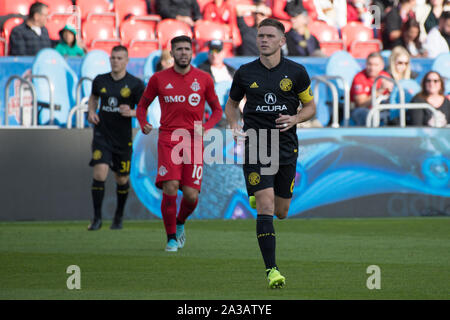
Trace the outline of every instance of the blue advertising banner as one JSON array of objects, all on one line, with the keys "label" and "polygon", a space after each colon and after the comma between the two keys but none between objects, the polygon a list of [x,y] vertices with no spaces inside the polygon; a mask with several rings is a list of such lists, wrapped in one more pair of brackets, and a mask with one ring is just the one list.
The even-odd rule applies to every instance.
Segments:
[{"label": "blue advertising banner", "polygon": [[[342,128],[338,129],[325,128],[321,129],[298,129],[298,135],[300,148],[293,196],[288,217],[346,217],[450,215],[450,129],[418,128],[372,128]],[[242,158],[241,149],[224,130],[214,129],[214,139],[205,142],[205,158],[207,150],[213,150],[220,161],[204,165],[202,187],[198,207],[191,217],[195,219],[234,219],[256,217],[256,211],[249,206],[242,169]],[[131,170],[131,183],[137,196],[152,215],[160,218],[162,193],[154,184],[157,171],[157,129],[147,136],[140,133],[135,136]]]}]

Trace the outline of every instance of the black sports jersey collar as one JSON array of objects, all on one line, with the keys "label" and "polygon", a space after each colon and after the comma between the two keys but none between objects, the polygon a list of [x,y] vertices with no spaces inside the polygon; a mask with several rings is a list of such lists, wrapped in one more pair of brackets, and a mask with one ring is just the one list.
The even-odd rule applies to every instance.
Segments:
[{"label": "black sports jersey collar", "polygon": [[111,72],[109,73],[108,74],[111,80],[112,81],[116,83],[117,83],[125,79],[125,77],[126,79],[129,73],[127,72],[126,71],[125,76],[117,80],[116,80],[112,77],[112,73]]},{"label": "black sports jersey collar", "polygon": [[284,63],[285,58],[281,56],[279,64],[270,69],[269,69],[262,63],[260,58],[258,58],[258,62],[261,67],[268,71],[272,72],[276,71],[281,68],[281,67]]}]

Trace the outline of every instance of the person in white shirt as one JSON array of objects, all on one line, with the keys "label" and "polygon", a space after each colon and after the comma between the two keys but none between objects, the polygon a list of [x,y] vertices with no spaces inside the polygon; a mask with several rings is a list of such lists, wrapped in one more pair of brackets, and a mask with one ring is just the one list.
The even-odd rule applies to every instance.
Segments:
[{"label": "person in white shirt", "polygon": [[448,53],[450,45],[450,10],[442,13],[439,20],[439,26],[431,29],[427,36],[424,46],[428,53],[428,58],[433,58],[437,57],[440,53]]},{"label": "person in white shirt", "polygon": [[208,45],[209,46],[208,59],[203,63],[198,68],[211,74],[215,83],[226,81],[232,81],[235,72],[234,68],[224,63],[225,53],[223,49],[223,42],[220,40],[211,40]]}]

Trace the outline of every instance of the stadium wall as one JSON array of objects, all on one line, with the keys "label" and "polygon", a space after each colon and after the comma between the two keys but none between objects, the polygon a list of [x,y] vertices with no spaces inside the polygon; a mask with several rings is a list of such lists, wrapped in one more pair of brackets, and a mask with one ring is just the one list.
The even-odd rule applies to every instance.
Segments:
[{"label": "stadium wall", "polygon": [[[450,129],[416,128],[349,128],[299,129],[300,148],[294,192],[289,217],[385,217],[450,215]],[[92,179],[92,170],[88,165],[91,155],[92,129],[12,129],[0,128],[0,172],[3,180],[0,186],[0,221],[57,220],[89,220],[92,214],[90,187]],[[234,155],[235,145],[224,140],[222,153],[236,158],[236,163],[229,165],[214,163],[204,165],[202,191],[198,207],[192,215],[192,219],[234,219],[255,217],[256,212],[249,207],[238,152]],[[125,213],[126,219],[157,219],[161,217],[160,207],[161,191],[155,188],[157,130],[147,137],[135,130],[131,177],[131,190]],[[116,204],[114,178],[110,175],[107,182],[103,210],[105,219],[112,218]],[[226,136],[222,129],[215,133]]]}]

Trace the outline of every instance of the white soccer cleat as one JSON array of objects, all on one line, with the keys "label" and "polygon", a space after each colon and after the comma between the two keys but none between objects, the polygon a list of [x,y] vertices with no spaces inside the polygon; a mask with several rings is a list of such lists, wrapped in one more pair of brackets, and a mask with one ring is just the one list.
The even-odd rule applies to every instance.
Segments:
[{"label": "white soccer cleat", "polygon": [[167,244],[165,250],[167,252],[177,252],[178,250],[178,244],[176,240],[172,239],[170,239]]},{"label": "white soccer cleat", "polygon": [[182,248],[184,247],[186,238],[184,229],[184,225],[181,224],[176,226],[176,235],[178,246],[178,248]]}]

